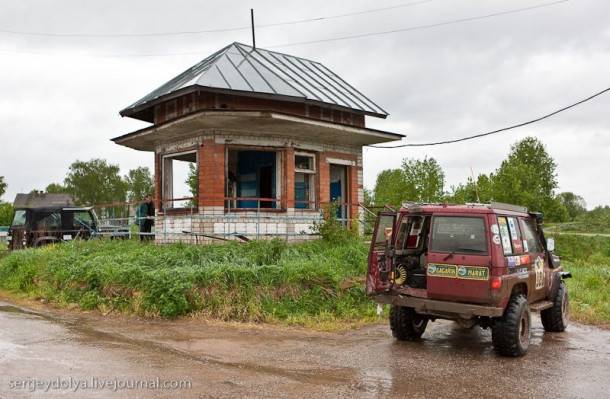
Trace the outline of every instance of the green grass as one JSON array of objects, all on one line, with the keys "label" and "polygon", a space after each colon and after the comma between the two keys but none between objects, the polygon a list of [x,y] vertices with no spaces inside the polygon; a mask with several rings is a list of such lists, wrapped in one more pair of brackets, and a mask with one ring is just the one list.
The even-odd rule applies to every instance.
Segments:
[{"label": "green grass", "polygon": [[573,319],[610,328],[610,237],[590,237],[563,235],[554,236],[556,243],[556,253],[562,257],[563,268],[571,273],[573,277],[566,281],[570,295],[571,315]]},{"label": "green grass", "polygon": [[364,295],[364,279],[368,247],[353,239],[339,245],[331,245],[321,240],[308,243],[288,246],[282,241],[216,244],[204,246],[195,246],[178,244],[164,247],[127,240],[94,240],[89,242],[77,241],[35,249],[16,251],[0,261],[0,289],[26,294],[31,299],[43,299],[59,305],[79,304],[82,309],[98,309],[104,312],[119,312],[167,317],[176,317],[188,314],[198,314],[216,319],[255,322],[277,322],[302,325],[330,325],[334,323],[356,323],[377,320],[375,303]]}]

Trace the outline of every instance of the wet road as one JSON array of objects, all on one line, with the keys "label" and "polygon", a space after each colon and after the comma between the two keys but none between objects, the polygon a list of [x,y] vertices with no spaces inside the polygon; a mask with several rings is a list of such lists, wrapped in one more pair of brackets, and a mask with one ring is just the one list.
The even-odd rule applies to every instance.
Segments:
[{"label": "wet road", "polygon": [[387,325],[377,325],[340,333],[328,333],[263,326],[212,324],[192,319],[170,321],[27,309],[0,301],[0,398],[56,397],[123,398],[163,398],[167,397],[206,398],[261,398],[326,397],[365,398],[369,397],[450,398],[606,398],[610,398],[610,331],[574,324],[564,333],[544,333],[539,319],[535,316],[532,342],[528,355],[515,359],[498,357],[493,351],[489,331],[479,329],[463,330],[453,323],[443,321],[430,324],[421,342],[404,343],[393,340]]}]

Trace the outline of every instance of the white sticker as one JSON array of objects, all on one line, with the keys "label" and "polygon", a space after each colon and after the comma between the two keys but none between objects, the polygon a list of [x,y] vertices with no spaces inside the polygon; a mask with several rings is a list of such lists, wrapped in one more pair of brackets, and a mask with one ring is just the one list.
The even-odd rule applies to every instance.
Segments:
[{"label": "white sticker", "polygon": [[537,290],[543,288],[544,286],[545,281],[544,266],[544,262],[542,258],[538,257],[537,258],[535,262],[535,268],[536,282],[535,287]]},{"label": "white sticker", "polygon": [[492,239],[495,244],[499,245],[501,243],[501,239],[500,239],[499,235],[494,235]]},{"label": "white sticker", "polygon": [[70,235],[63,235],[63,240],[71,240],[72,238],[72,236]]},{"label": "white sticker", "polygon": [[491,227],[491,232],[494,234],[499,234],[499,228],[497,224],[492,224]]},{"label": "white sticker", "polygon": [[518,238],[517,233],[515,227],[514,219],[512,218],[508,218],[509,228],[512,239],[513,240],[517,240]]},{"label": "white sticker", "polygon": [[528,253],[529,251],[528,244],[526,240],[524,240],[523,243],[523,248],[525,253]]},{"label": "white sticker", "polygon": [[502,241],[504,252],[504,254],[510,254],[512,251],[510,239],[508,236],[504,236],[502,237]]}]

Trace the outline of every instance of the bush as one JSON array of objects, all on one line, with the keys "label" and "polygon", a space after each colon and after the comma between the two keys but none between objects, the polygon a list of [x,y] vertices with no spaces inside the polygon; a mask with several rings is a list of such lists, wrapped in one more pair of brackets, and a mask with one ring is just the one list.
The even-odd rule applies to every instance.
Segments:
[{"label": "bush", "polygon": [[342,223],[337,217],[339,208],[338,204],[332,203],[323,207],[322,214],[322,221],[314,221],[312,230],[314,234],[321,236],[323,240],[330,244],[338,245],[345,244],[355,239],[358,235],[358,229],[357,220],[352,222],[350,229],[345,229]]},{"label": "bush", "polygon": [[7,202],[1,202],[0,200],[0,226],[10,226],[12,222],[13,218],[14,210],[13,205]]}]

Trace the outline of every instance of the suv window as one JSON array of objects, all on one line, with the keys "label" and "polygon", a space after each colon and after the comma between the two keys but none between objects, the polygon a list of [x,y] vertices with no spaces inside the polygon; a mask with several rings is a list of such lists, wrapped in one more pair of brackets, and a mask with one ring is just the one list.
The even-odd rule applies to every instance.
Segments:
[{"label": "suv window", "polygon": [[48,215],[42,219],[37,222],[37,230],[59,229],[61,226],[61,216],[59,212],[55,212]]},{"label": "suv window", "polygon": [[432,236],[430,242],[430,251],[435,252],[468,253],[466,254],[479,253],[487,253],[487,242],[485,232],[485,220],[481,217],[436,216],[433,222]]},{"label": "suv window", "polygon": [[94,227],[93,224],[93,219],[90,213],[86,211],[76,211],[78,212],[74,212],[73,216],[74,222],[74,227],[77,228],[84,226],[90,229]]},{"label": "suv window", "polygon": [[398,249],[409,249],[420,248],[424,229],[425,216],[405,216],[402,220],[399,229],[396,247]]},{"label": "suv window", "polygon": [[534,229],[532,221],[523,219],[523,231],[525,239],[524,242],[524,248],[525,252],[543,252],[541,242],[540,244],[539,238]]},{"label": "suv window", "polygon": [[513,254],[520,254],[524,253],[523,240],[522,241],[521,231],[519,227],[518,219],[515,217],[499,216],[497,217],[504,255]]},{"label": "suv window", "polygon": [[378,219],[378,223],[377,228],[375,232],[375,238],[374,249],[378,250],[385,247],[385,243],[386,239],[384,233],[386,229],[391,229],[394,227],[395,219],[395,215],[386,214],[382,214]]},{"label": "suv window", "polygon": [[24,210],[16,210],[15,213],[14,218],[11,225],[13,227],[22,227],[25,225],[26,219],[26,211]]}]

